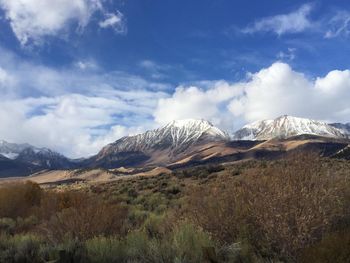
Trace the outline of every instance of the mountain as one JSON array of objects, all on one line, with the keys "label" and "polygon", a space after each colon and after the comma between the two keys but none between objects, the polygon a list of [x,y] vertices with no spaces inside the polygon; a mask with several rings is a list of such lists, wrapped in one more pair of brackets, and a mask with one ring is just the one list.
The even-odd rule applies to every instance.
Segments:
[{"label": "mountain", "polygon": [[177,160],[180,157],[193,150],[193,147],[215,142],[230,141],[229,135],[216,127],[209,122],[204,120],[187,119],[173,121],[163,127],[133,136],[124,137],[105,147],[95,156],[89,160],[91,166],[100,166],[108,168],[112,167],[136,165],[147,163],[150,164],[162,164]]},{"label": "mountain", "polygon": [[3,140],[0,140],[0,155],[10,159],[16,159],[21,152],[27,148],[34,148],[34,147],[28,144],[20,144],[10,143]]},{"label": "mountain", "polygon": [[329,124],[329,125],[342,131],[342,133],[346,134],[349,138],[350,136],[350,123],[342,124],[344,123],[333,123]]},{"label": "mountain", "polygon": [[288,138],[294,136],[305,134],[321,136],[335,138],[348,138],[344,131],[336,127],[326,123],[314,120],[283,115],[273,120],[268,120],[258,121],[247,125],[233,134],[233,140],[268,140],[274,138]]},{"label": "mountain", "polygon": [[62,155],[51,150],[46,148],[40,148],[33,146],[29,144],[20,144],[10,143],[3,140],[0,143],[0,177],[7,176],[21,176],[28,175],[34,172],[42,170],[50,169],[68,169],[74,167],[74,165],[72,161]]}]

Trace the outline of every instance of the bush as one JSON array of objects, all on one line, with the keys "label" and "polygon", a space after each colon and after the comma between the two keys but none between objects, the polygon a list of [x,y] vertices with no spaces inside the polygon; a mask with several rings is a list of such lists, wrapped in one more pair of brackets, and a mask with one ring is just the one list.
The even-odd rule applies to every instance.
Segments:
[{"label": "bush", "polygon": [[39,252],[40,246],[43,242],[40,238],[32,235],[18,235],[12,236],[2,235],[0,238],[0,262],[30,262],[41,262],[40,256]]},{"label": "bush", "polygon": [[226,182],[215,186],[210,189],[201,187],[195,191],[189,198],[189,206],[187,212],[194,223],[199,225],[214,235],[218,240],[230,244],[242,239],[248,241],[259,254],[270,258],[279,257],[283,260],[296,260],[302,249],[316,242],[339,222],[339,218],[345,218],[344,207],[344,189],[348,189],[348,184],[345,176],[334,174],[332,168],[327,166],[314,156],[299,155],[276,163],[272,166],[268,166],[264,169],[249,170],[238,179],[231,182]]},{"label": "bush", "polygon": [[214,244],[209,235],[200,229],[193,225],[188,223],[183,223],[174,229],[172,242],[175,252],[175,262],[203,262],[205,258],[203,252],[210,248],[214,248]]},{"label": "bush", "polygon": [[326,263],[330,262],[334,263],[338,263],[349,262],[350,256],[350,229],[346,229],[341,232],[329,234],[319,242],[310,247],[305,249],[302,254],[301,262],[305,262],[306,263],[311,262]]},{"label": "bush", "polygon": [[49,221],[45,224],[44,228],[49,239],[55,241],[63,241],[66,237],[75,238],[82,241],[101,235],[107,236],[116,235],[123,235],[127,230],[123,228],[127,217],[127,209],[119,205],[109,204],[101,200],[89,198],[85,200],[85,202],[80,204],[80,206],[73,206],[62,210],[51,217]]},{"label": "bush", "polygon": [[114,237],[107,238],[105,237],[96,237],[87,241],[86,242],[87,255],[91,263],[111,263],[115,262],[116,263],[125,261],[127,257],[127,253],[125,243],[118,239]]},{"label": "bush", "polygon": [[33,210],[33,208],[39,206],[41,201],[42,191],[40,187],[36,184],[29,181],[25,183],[13,183],[5,184],[0,187],[0,217],[7,217],[11,218],[24,217],[30,215]]}]

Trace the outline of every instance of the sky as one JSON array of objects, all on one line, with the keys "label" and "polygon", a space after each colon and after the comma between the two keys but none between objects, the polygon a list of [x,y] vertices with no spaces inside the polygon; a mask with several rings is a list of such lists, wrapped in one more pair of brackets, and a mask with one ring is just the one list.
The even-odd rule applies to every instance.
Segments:
[{"label": "sky", "polygon": [[350,122],[350,1],[334,1],[228,0],[55,0],[0,0],[0,139],[18,143],[26,142],[41,147],[48,147],[72,158],[85,157],[95,154],[105,145],[125,136],[138,133],[161,126],[175,119],[195,118],[208,120],[220,128],[232,133],[243,125],[258,120],[274,118],[285,114],[331,122]]}]

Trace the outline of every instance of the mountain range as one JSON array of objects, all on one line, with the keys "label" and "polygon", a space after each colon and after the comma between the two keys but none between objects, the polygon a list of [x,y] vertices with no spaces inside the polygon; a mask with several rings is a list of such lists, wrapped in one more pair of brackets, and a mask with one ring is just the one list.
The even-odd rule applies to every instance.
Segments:
[{"label": "mountain range", "polygon": [[183,166],[211,162],[233,161],[252,158],[273,158],[297,149],[312,150],[320,152],[323,156],[331,156],[346,152],[349,147],[350,125],[338,123],[328,124],[324,122],[284,115],[272,120],[262,120],[247,125],[230,136],[227,132],[221,130],[206,120],[189,119],[173,121],[160,128],[136,135],[124,137],[102,148],[98,154],[89,158],[80,160],[73,160],[49,149],[35,147],[29,144],[17,144],[0,141],[0,177],[23,176],[44,170],[63,170],[79,168],[99,168],[112,169],[120,167],[161,167],[175,168]]},{"label": "mountain range", "polygon": [[7,176],[21,176],[30,174],[39,171],[43,170],[64,169],[68,169],[72,168],[76,165],[74,161],[69,159],[62,155],[47,148],[41,148],[35,147],[29,144],[21,144],[9,143],[2,140],[0,143],[0,177]]},{"label": "mountain range", "polygon": [[288,138],[293,136],[305,134],[321,136],[335,138],[347,138],[350,134],[350,124],[339,124],[341,123],[328,124],[324,122],[303,118],[294,117],[286,115],[284,115],[272,120],[265,120],[259,121],[246,125],[241,129],[237,131],[233,134],[233,140],[268,140],[274,138]]}]

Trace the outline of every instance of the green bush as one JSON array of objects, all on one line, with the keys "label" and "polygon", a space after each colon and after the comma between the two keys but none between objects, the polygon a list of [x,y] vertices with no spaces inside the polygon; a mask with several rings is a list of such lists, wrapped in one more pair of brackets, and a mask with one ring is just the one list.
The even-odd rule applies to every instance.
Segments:
[{"label": "green bush", "polygon": [[10,218],[0,218],[0,233],[11,234],[9,233],[14,233],[16,225],[16,221],[14,219]]},{"label": "green bush", "polygon": [[174,229],[173,234],[172,244],[175,250],[175,256],[176,254],[175,261],[178,262],[204,262],[203,253],[204,249],[209,248],[215,248],[214,244],[209,235],[197,227],[191,224],[187,223],[183,223]]},{"label": "green bush", "polygon": [[147,236],[147,234],[142,231],[136,231],[129,233],[126,239],[127,251],[127,255],[130,261],[133,262],[144,262],[146,261],[142,261],[147,257],[149,253],[149,249],[148,244],[149,246],[149,240]]},{"label": "green bush", "polygon": [[87,256],[88,256],[90,262],[95,263],[113,263],[124,262],[127,258],[127,252],[125,243],[114,237],[107,238],[105,237],[96,237],[86,241]]},{"label": "green bush", "polygon": [[13,263],[22,262],[28,263],[33,262],[41,262],[40,255],[39,250],[40,252],[40,245],[44,242],[39,238],[32,235],[18,235],[12,236],[2,235],[0,238],[0,262],[15,262]]}]

